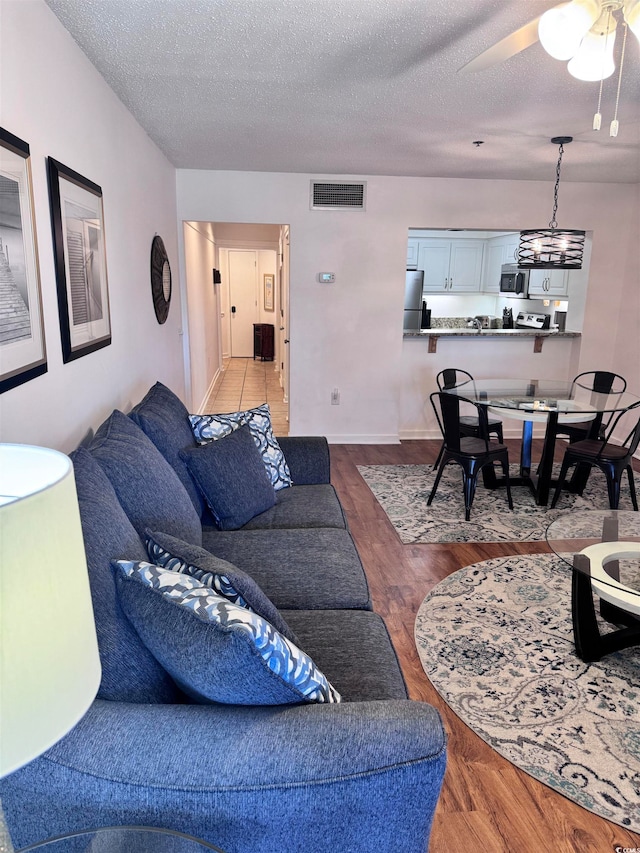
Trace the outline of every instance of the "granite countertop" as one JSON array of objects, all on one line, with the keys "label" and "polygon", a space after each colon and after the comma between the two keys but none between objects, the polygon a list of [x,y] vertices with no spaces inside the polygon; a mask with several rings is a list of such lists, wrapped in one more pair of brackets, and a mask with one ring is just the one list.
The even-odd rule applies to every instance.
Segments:
[{"label": "granite countertop", "polygon": [[511,337],[556,337],[565,338],[580,337],[582,332],[568,331],[525,329],[484,329],[480,332],[471,328],[452,328],[439,327],[429,329],[410,331],[404,331],[403,338],[446,337],[457,336],[461,337],[490,338]]}]

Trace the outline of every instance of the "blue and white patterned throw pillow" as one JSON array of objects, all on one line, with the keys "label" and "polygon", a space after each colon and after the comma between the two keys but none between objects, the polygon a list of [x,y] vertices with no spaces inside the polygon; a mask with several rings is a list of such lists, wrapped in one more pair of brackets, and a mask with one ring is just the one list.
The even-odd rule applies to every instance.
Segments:
[{"label": "blue and white patterned throw pillow", "polygon": [[206,571],[194,565],[179,557],[173,555],[158,544],[151,536],[147,535],[145,539],[145,543],[149,557],[155,565],[168,570],[189,575],[199,581],[202,585],[210,588],[217,594],[225,598],[232,603],[249,610],[254,610],[236,589],[229,578],[225,574],[212,571]]},{"label": "blue and white patterned throw pillow", "polygon": [[[308,655],[287,639],[263,618],[215,593],[196,578],[145,562],[120,560],[113,561],[122,606],[142,640],[180,686],[199,700],[240,704],[339,703],[342,698]],[[134,593],[145,587],[145,594],[142,600]]]},{"label": "blue and white patterned throw pillow", "polygon": [[231,602],[258,614],[294,644],[298,643],[296,636],[280,612],[256,582],[251,577],[236,566],[212,554],[204,549],[182,541],[161,532],[146,531],[145,542],[148,559],[157,566],[192,576]]},{"label": "blue and white patterned throw pillow", "polygon": [[266,403],[253,409],[233,413],[206,415],[190,415],[189,418],[196,441],[200,444],[206,444],[211,441],[225,437],[241,426],[248,425],[254,440],[261,454],[272,485],[276,491],[292,485],[291,474],[283,453],[273,433],[269,406]]}]

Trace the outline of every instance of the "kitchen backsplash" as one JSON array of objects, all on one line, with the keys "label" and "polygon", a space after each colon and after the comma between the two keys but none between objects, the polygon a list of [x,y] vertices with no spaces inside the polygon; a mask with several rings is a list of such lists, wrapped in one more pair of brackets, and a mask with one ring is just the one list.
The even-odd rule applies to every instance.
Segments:
[{"label": "kitchen backsplash", "polygon": [[[440,318],[431,316],[431,328],[465,328],[469,325],[469,321],[467,317],[444,317]],[[501,318],[490,317],[490,328],[502,329],[502,322]]]}]

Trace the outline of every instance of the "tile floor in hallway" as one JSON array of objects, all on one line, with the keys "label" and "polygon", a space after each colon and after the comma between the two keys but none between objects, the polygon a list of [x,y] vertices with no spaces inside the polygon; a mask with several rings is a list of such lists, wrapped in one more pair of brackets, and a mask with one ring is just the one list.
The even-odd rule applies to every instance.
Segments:
[{"label": "tile floor in hallway", "polygon": [[279,380],[280,374],[275,370],[273,361],[262,361],[249,358],[226,358],[223,362],[223,371],[216,382],[207,402],[205,412],[209,414],[225,413],[249,409],[268,402],[271,413],[273,431],[276,436],[287,436],[289,431],[288,406],[283,400],[283,391]]}]

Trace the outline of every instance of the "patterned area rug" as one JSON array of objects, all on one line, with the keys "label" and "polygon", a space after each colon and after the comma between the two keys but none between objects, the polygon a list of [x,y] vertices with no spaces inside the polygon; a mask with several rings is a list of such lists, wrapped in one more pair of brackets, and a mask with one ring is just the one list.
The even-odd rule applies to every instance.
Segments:
[{"label": "patterned area rug", "polygon": [[608,656],[598,663],[584,664],[574,653],[570,610],[570,569],[553,555],[493,559],[463,568],[437,585],[422,603],[416,619],[415,638],[422,665],[432,684],[457,715],[488,744],[519,768],[592,812],[633,831],[640,832],[640,649],[633,648]]},{"label": "patterned area rug", "polygon": [[[464,521],[464,501],[460,466],[450,465],[446,467],[431,507],[427,507],[427,500],[435,478],[435,473],[431,465],[374,465],[370,466],[358,466],[358,470],[388,517],[403,543],[527,541],[544,540],[546,528],[555,519],[571,510],[608,509],[608,501],[604,476],[598,470],[593,471],[582,496],[563,492],[556,509],[552,510],[536,505],[532,492],[525,486],[512,486],[514,511],[508,509],[505,489],[487,490],[479,482],[472,507],[470,522]],[[624,480],[619,509],[631,510],[633,506]],[[518,473],[517,466],[510,466],[512,477]]]}]

